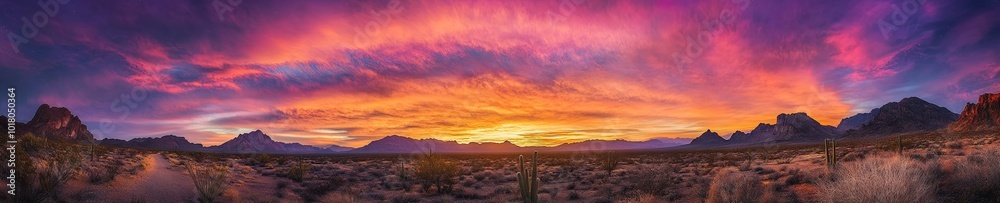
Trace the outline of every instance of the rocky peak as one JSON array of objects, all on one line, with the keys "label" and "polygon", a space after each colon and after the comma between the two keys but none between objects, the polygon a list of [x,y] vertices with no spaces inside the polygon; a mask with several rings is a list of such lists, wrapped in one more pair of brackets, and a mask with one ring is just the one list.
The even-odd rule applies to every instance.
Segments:
[{"label": "rocky peak", "polygon": [[978,103],[968,103],[957,120],[948,126],[950,131],[974,131],[1000,129],[1000,94],[984,94],[979,97]]},{"label": "rocky peak", "polygon": [[260,130],[256,130],[246,133],[240,134],[235,138],[224,143],[218,146],[213,147],[213,149],[223,152],[234,153],[279,153],[283,154],[306,153],[316,153],[324,151],[323,149],[311,146],[304,145],[296,143],[285,143],[272,140],[270,136],[267,135]]},{"label": "rocky peak", "polygon": [[806,113],[800,112],[797,113],[787,114],[782,113],[777,116],[776,124],[774,124],[778,126],[783,125],[820,125],[817,121],[810,117]]},{"label": "rocky peak", "polygon": [[898,102],[890,102],[880,107],[879,110],[870,121],[857,129],[849,131],[845,137],[880,136],[901,133],[921,131],[936,130],[943,128],[947,126],[958,118],[958,115],[953,113],[947,109],[928,102],[919,98],[912,97],[902,99]]},{"label": "rocky peak", "polygon": [[52,107],[47,104],[42,104],[36,111],[35,115],[27,124],[27,128],[37,136],[52,139],[68,141],[77,141],[88,142],[93,140],[93,135],[87,130],[87,126],[83,124],[79,118],[71,113],[67,108],[59,107]]},{"label": "rocky peak", "polygon": [[698,137],[693,140],[690,144],[695,145],[706,145],[721,144],[727,141],[718,134],[719,133],[713,132],[709,129]]},{"label": "rocky peak", "polygon": [[737,130],[731,135],[729,141],[733,141],[740,142],[746,141],[750,139],[749,135],[741,131]]}]

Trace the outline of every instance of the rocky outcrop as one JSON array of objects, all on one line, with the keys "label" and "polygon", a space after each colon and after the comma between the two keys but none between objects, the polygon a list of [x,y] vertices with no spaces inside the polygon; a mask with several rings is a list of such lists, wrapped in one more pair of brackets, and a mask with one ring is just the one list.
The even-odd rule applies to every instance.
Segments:
[{"label": "rocky outcrop", "polygon": [[791,114],[781,114],[777,116],[775,124],[760,123],[749,134],[742,134],[742,132],[735,133],[730,139],[730,144],[749,144],[771,142],[785,142],[789,141],[796,142],[803,142],[816,141],[839,136],[839,132],[835,127],[822,125],[805,113],[793,113]]},{"label": "rocky outcrop", "polygon": [[726,140],[719,135],[718,133],[714,132],[713,132],[709,129],[691,142],[690,145],[718,145],[725,144]]},{"label": "rocky outcrop", "polygon": [[36,136],[54,140],[85,142],[93,141],[93,135],[88,130],[86,125],[82,124],[81,120],[70,112],[67,108],[57,107],[52,107],[47,104],[42,104],[36,111],[35,115],[26,125],[27,130],[35,134]]},{"label": "rocky outcrop", "polygon": [[958,115],[943,107],[928,102],[916,97],[905,98],[898,102],[891,102],[883,105],[870,121],[857,129],[848,131],[844,137],[853,138],[890,135],[892,134],[923,131],[929,131],[941,129],[946,127],[958,118]]},{"label": "rocky outcrop", "polygon": [[965,107],[956,121],[949,125],[949,130],[958,132],[965,131],[975,131],[996,130],[1000,130],[1000,94],[984,94],[979,97],[978,103],[968,103]]},{"label": "rocky outcrop", "polygon": [[841,123],[837,127],[838,130],[845,132],[850,130],[854,130],[859,128],[865,124],[869,123],[875,116],[879,112],[879,108],[875,108],[868,113],[860,113],[850,117],[842,119]]}]

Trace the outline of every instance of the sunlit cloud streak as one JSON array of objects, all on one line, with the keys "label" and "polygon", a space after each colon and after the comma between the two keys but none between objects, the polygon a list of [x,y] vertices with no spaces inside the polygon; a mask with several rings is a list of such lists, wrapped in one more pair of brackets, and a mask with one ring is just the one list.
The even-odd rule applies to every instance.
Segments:
[{"label": "sunlit cloud streak", "polygon": [[[825,125],[837,125],[842,118],[906,97],[918,96],[956,111],[982,93],[1000,91],[1000,5],[994,1],[927,1],[886,39],[877,22],[892,17],[896,1],[746,1],[742,0],[612,1],[245,1],[221,18],[210,2],[72,2],[17,54],[8,46],[0,46],[0,66],[7,74],[0,76],[4,83],[13,83],[28,95],[23,107],[46,103],[70,108],[92,127],[102,120],[112,120],[118,129],[106,136],[123,139],[175,134],[213,146],[244,132],[260,128],[280,141],[320,145],[359,146],[391,134],[468,142],[499,142],[508,140],[518,145],[550,145],[592,139],[642,140],[666,137],[694,137],[708,128],[727,134],[737,130],[748,131],[761,122],[772,122],[779,113],[805,112]],[[0,23],[8,32],[21,26],[20,18],[38,9],[34,3],[9,2],[1,6]],[[139,86],[150,93],[126,120],[111,109],[113,100]],[[679,64],[675,55],[689,60]]]}]

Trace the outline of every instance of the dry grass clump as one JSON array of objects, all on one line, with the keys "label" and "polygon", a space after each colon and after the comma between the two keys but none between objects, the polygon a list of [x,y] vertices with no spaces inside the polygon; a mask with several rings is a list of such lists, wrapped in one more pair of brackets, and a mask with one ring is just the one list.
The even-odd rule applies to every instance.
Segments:
[{"label": "dry grass clump", "polygon": [[935,187],[930,183],[932,175],[927,171],[923,165],[913,160],[896,156],[886,157],[870,158],[857,162],[846,164],[839,168],[833,176],[833,180],[821,181],[817,184],[825,196],[824,202],[870,202],[903,203],[934,202]]},{"label": "dry grass clump", "polygon": [[200,166],[194,162],[187,162],[184,166],[192,179],[197,190],[198,191],[199,201],[204,202],[214,202],[214,200],[221,196],[225,190],[226,176],[229,171],[229,168],[225,166],[214,164],[207,166]]},{"label": "dry grass clump", "polygon": [[723,202],[727,203],[736,202],[757,202],[759,198],[763,195],[763,191],[761,188],[761,182],[757,176],[750,172],[740,172],[730,171],[717,174],[712,182],[708,192],[706,202]]},{"label": "dry grass clump", "polygon": [[119,171],[117,167],[90,166],[84,168],[84,172],[87,176],[89,182],[93,184],[97,184],[106,183],[111,181],[118,175]]},{"label": "dry grass clump", "polygon": [[981,202],[1000,201],[1000,152],[994,151],[990,151],[980,155],[972,155],[955,165],[955,169],[951,176],[945,179],[942,185],[942,192],[944,196],[955,202]]}]

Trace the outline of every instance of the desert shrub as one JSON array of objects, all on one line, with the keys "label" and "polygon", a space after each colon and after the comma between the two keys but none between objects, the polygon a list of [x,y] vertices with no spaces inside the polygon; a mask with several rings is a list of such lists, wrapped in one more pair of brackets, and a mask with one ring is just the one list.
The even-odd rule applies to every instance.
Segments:
[{"label": "desert shrub", "polygon": [[310,169],[310,165],[305,163],[299,163],[290,167],[288,171],[285,174],[286,177],[296,182],[302,182],[305,176],[308,172]]},{"label": "desert shrub", "polygon": [[762,195],[761,184],[760,180],[751,172],[730,172],[721,173],[715,176],[709,188],[707,195],[707,202],[724,202],[728,203],[733,202],[757,202]]},{"label": "desert shrub", "polygon": [[660,195],[665,195],[671,192],[669,190],[673,185],[673,177],[671,173],[672,170],[668,168],[665,169],[661,168],[656,168],[648,167],[645,169],[641,169],[638,173],[633,176],[633,181],[636,185],[637,190],[643,194]]},{"label": "desert shrub", "polygon": [[817,183],[825,197],[825,202],[934,202],[934,186],[929,183],[930,177],[921,164],[913,160],[896,156],[889,157],[871,158],[857,162],[845,164],[833,174],[832,180],[822,181]]},{"label": "desert shrub", "polygon": [[487,177],[486,172],[482,172],[484,173],[477,173],[473,175],[473,178],[477,181],[482,181]]},{"label": "desert shrub", "polygon": [[226,176],[229,171],[228,167],[220,165],[213,164],[210,166],[199,166],[199,164],[192,162],[184,164],[186,169],[193,181],[198,192],[198,199],[202,202],[214,202],[214,200],[221,196],[224,190],[225,190]]},{"label": "desert shrub", "polygon": [[49,154],[46,161],[41,163],[37,176],[40,188],[45,197],[45,198],[58,201],[57,196],[62,190],[66,182],[74,177],[82,162],[81,159],[81,149],[74,147],[67,147],[66,149],[56,150]]},{"label": "desert shrub", "polygon": [[410,193],[404,193],[399,195],[395,195],[390,198],[390,202],[395,203],[414,203],[421,202],[421,197],[418,195]]},{"label": "desert shrub", "polygon": [[953,173],[943,181],[941,193],[952,202],[981,202],[1000,201],[1000,154],[996,151],[992,151],[981,155],[975,155],[967,157],[965,161],[957,163]]},{"label": "desert shrub", "polygon": [[255,165],[258,165],[263,166],[273,161],[273,158],[270,156],[266,154],[259,154],[261,155],[257,155],[253,156],[252,161]]},{"label": "desert shrub", "polygon": [[337,190],[347,182],[344,179],[338,176],[331,176],[325,179],[327,180],[310,181],[305,184],[306,189],[305,193],[301,195],[305,200],[310,201],[318,200],[321,196],[322,197],[331,191]]},{"label": "desert shrub", "polygon": [[100,167],[94,166],[84,168],[86,174],[89,182],[93,184],[99,184],[109,182],[113,180],[117,176],[119,172],[118,167],[114,166]]},{"label": "desert shrub", "polygon": [[456,182],[454,179],[458,175],[461,168],[458,165],[432,153],[428,153],[419,157],[416,161],[415,166],[414,173],[417,179],[420,180],[425,191],[427,191],[432,186],[437,188],[438,193],[448,193]]},{"label": "desert shrub", "polygon": [[42,202],[46,196],[45,192],[38,183],[38,175],[42,171],[37,171],[36,162],[35,163],[36,158],[28,156],[28,153],[24,150],[16,150],[16,159],[14,168],[17,172],[17,178],[16,183],[17,191],[16,195],[3,195],[0,199],[3,202]]},{"label": "desert shrub", "polygon": [[578,193],[574,191],[573,191],[569,193],[568,192],[568,196],[569,200],[579,200],[581,197],[582,196]]}]

